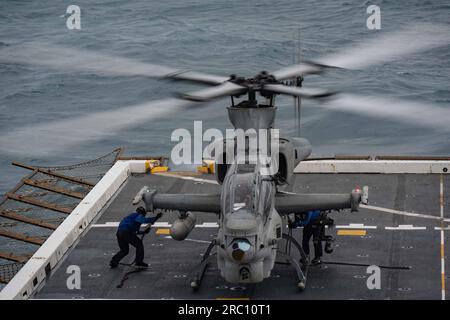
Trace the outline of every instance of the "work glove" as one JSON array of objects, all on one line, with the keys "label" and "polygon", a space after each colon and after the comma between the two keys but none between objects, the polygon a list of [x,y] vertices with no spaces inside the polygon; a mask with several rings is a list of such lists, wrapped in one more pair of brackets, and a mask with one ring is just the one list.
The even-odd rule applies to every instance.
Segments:
[{"label": "work glove", "polygon": [[149,234],[149,233],[151,229],[152,228],[147,228],[142,232],[145,234]]}]

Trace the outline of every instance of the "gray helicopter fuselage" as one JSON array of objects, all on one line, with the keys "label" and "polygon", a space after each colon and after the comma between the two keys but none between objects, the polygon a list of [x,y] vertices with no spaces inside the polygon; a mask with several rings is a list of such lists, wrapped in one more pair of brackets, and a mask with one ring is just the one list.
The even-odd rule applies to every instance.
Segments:
[{"label": "gray helicopter fuselage", "polygon": [[219,219],[219,231],[217,237],[217,258],[219,270],[226,281],[234,283],[253,283],[261,281],[269,276],[275,262],[277,247],[277,241],[281,239],[282,233],[282,221],[274,206],[274,200],[276,192],[275,182],[269,177],[261,174],[261,165],[232,164],[223,182],[221,201],[221,211]]},{"label": "gray helicopter fuselage", "polygon": [[[233,154],[237,160],[235,141],[222,141],[224,154],[216,154],[216,177],[219,183],[222,183],[221,206],[217,239],[217,256],[218,266],[225,280],[234,283],[254,283],[259,282],[268,277],[274,266],[277,252],[277,243],[282,237],[282,220],[275,207],[275,196],[277,192],[277,184],[291,182],[295,166],[311,154],[311,146],[307,140],[302,138],[290,139],[276,137],[276,152],[272,151],[274,140],[267,141],[269,153],[262,156],[259,152],[255,162],[247,161],[245,165],[240,162],[228,164],[223,161],[225,154]],[[229,107],[228,111],[230,120],[235,129],[250,130],[269,130],[273,128],[277,108],[273,106],[261,105],[255,108]],[[248,156],[248,148],[243,153]]]}]

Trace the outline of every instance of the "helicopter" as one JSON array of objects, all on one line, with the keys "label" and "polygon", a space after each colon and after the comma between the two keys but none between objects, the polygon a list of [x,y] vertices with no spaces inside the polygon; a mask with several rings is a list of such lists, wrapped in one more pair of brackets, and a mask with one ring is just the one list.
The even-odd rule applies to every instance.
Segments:
[{"label": "helicopter", "polygon": [[[287,220],[281,218],[291,214],[299,214],[313,210],[323,211],[322,221],[328,221],[327,212],[334,210],[350,209],[357,212],[360,202],[368,203],[368,187],[364,188],[364,193],[358,188],[347,194],[297,194],[280,191],[279,187],[291,182],[294,168],[311,154],[311,146],[308,140],[301,138],[276,138],[262,143],[270,144],[265,148],[257,149],[256,157],[252,157],[249,142],[239,149],[236,137],[230,144],[221,140],[224,152],[215,154],[215,173],[217,182],[222,185],[220,194],[161,194],[144,186],[133,199],[134,206],[142,200],[145,204],[146,211],[153,212],[160,209],[180,212],[179,216],[170,229],[170,234],[174,240],[184,240],[195,227],[195,216],[192,212],[212,212],[218,214],[219,229],[216,237],[210,243],[203,256],[202,260],[190,282],[191,287],[197,291],[200,286],[206,269],[213,259],[217,259],[217,264],[223,278],[229,283],[257,283],[270,276],[277,258],[282,258],[295,268],[298,280],[297,285],[300,290],[305,290],[309,260],[302,248],[294,237],[286,232]],[[254,78],[246,79],[232,77],[230,81],[214,92],[214,95],[227,93],[238,94],[247,93],[248,99],[228,107],[228,116],[235,129],[248,134],[240,141],[250,138],[252,132],[266,130],[271,136],[277,108],[273,104],[273,94],[287,92],[285,86],[263,71]],[[279,243],[282,239],[293,245],[301,259],[297,260],[292,252],[286,253],[277,250]],[[185,98],[200,101],[212,98],[211,92],[186,95]],[[322,240],[327,242],[326,251],[331,253],[333,240],[331,236],[323,234]],[[256,91],[262,95],[270,104],[260,104],[256,99]],[[319,97],[328,96],[328,92],[317,91],[309,97]],[[330,223],[322,223],[323,230]],[[212,254],[214,247],[217,251]]]},{"label": "helicopter", "polygon": [[[199,104],[226,97],[231,97],[231,104],[227,108],[229,119],[235,129],[267,130],[271,147],[274,140],[275,152],[269,147],[266,153],[257,152],[255,159],[241,161],[235,142],[221,141],[224,152],[215,154],[215,175],[222,188],[220,194],[163,194],[145,187],[136,194],[132,204],[144,203],[147,211],[164,210],[179,211],[179,216],[171,228],[171,236],[176,240],[184,240],[195,226],[195,212],[214,212],[218,215],[219,228],[216,238],[211,241],[190,282],[192,289],[199,289],[207,267],[215,258],[224,280],[235,283],[258,283],[269,277],[278,257],[283,259],[296,269],[298,289],[305,290],[309,263],[302,248],[286,230],[290,217],[311,210],[320,210],[322,214],[319,222],[323,227],[333,225],[333,220],[327,216],[332,211],[346,210],[357,211],[359,204],[368,202],[368,187],[340,194],[297,194],[284,191],[282,187],[292,182],[294,169],[300,162],[307,159],[312,151],[310,142],[304,138],[272,137],[271,133],[274,128],[277,109],[275,98],[279,95],[318,100],[323,108],[337,110],[423,125],[448,131],[448,112],[441,108],[429,106],[425,108],[414,103],[379,98],[373,99],[325,89],[303,87],[303,78],[309,75],[318,75],[333,69],[359,69],[450,43],[448,27],[425,24],[417,24],[400,31],[388,34],[340,52],[271,72],[263,71],[252,77],[244,77],[236,75],[220,76],[144,63],[129,59],[113,57],[89,51],[36,43],[0,48],[0,62],[33,64],[53,69],[114,76],[143,76],[175,81],[187,81],[211,86],[204,89],[178,95],[177,99],[163,100],[112,111],[102,112],[52,124],[30,126],[31,137],[38,136],[45,141],[45,135],[57,136],[58,140],[51,144],[51,149],[42,149],[47,153],[79,143],[75,138],[86,139],[94,133],[110,133],[139,122],[147,121]],[[22,147],[25,152],[29,149],[27,132],[17,131],[0,137],[1,147],[17,151]],[[289,255],[278,250],[282,239],[294,245],[298,255]],[[323,232],[322,240],[326,242],[326,251],[332,252],[333,238]],[[245,143],[241,150],[245,156],[250,151]],[[91,125],[97,130],[87,130],[85,125]],[[230,155],[232,161],[222,161]],[[235,103],[242,96],[245,100]]]}]

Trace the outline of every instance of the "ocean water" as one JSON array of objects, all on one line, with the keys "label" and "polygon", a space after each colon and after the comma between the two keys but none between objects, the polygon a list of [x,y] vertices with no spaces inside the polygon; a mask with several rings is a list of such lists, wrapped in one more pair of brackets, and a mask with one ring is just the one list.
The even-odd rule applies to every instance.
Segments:
[{"label": "ocean water", "polygon": [[[0,50],[29,42],[48,43],[135,59],[144,62],[223,75],[236,74],[250,77],[262,70],[275,70],[293,63],[296,34],[300,28],[301,58],[312,60],[345,47],[415,23],[430,22],[450,26],[450,3],[446,1],[354,1],[346,0],[324,1],[291,1],[182,0],[178,1],[126,0],[1,0],[0,5]],[[151,79],[140,76],[108,76],[75,73],[69,70],[50,70],[44,67],[19,63],[0,63],[0,136],[7,136],[18,130],[108,110],[113,111],[125,107],[172,96],[176,93],[197,88],[193,85]],[[121,145],[129,155],[168,155],[174,143],[169,138],[175,128],[193,129],[193,120],[203,120],[203,128],[230,128],[226,113],[227,98],[210,104],[205,108],[194,108],[168,115],[161,119],[139,123],[73,145],[69,148],[48,153],[39,152],[42,145],[57,143],[59,136],[32,144],[27,141],[13,140],[16,145],[27,145],[26,150],[16,154],[0,148],[0,194],[9,190],[25,172],[10,165],[11,160],[38,165],[70,164],[94,158]],[[395,154],[450,155],[449,134],[431,126],[423,127],[414,124],[321,109],[316,101],[303,102],[301,134],[310,140],[315,155],[346,154]],[[450,109],[450,46],[444,46],[361,70],[331,70],[323,75],[306,77],[304,84],[352,93],[413,100],[418,103],[433,104]],[[278,102],[279,108],[277,124],[283,134],[297,135],[291,98],[280,98]],[[71,3],[81,7],[81,30],[69,30],[66,26],[65,10]],[[366,9],[371,3],[381,7],[381,30],[368,30],[366,26]]]}]

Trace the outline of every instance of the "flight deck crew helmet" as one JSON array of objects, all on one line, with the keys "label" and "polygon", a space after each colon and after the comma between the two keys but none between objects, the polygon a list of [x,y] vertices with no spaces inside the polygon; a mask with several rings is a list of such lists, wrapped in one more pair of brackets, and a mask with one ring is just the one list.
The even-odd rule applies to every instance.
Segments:
[{"label": "flight deck crew helmet", "polygon": [[146,215],[146,211],[144,207],[141,206],[137,208],[136,211],[138,213],[144,215]]}]

